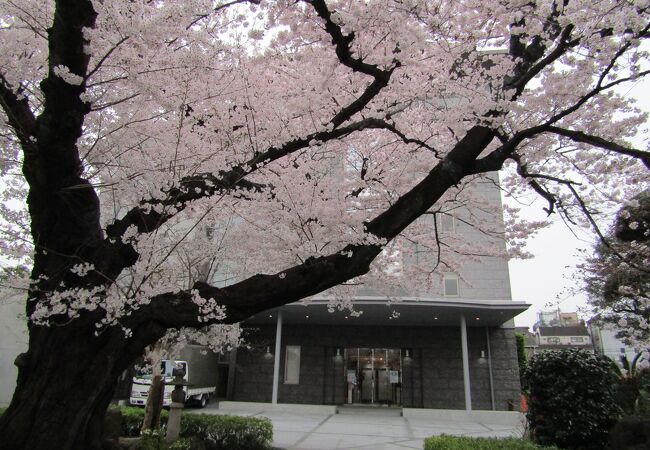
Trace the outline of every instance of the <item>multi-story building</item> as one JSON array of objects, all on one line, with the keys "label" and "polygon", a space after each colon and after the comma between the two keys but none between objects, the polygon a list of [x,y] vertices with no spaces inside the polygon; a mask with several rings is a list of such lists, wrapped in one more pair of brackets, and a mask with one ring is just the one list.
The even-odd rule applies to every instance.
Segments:
[{"label": "multi-story building", "polygon": [[[231,353],[227,387],[227,400],[240,401],[316,404],[367,404],[449,409],[507,410],[519,407],[520,387],[513,317],[530,306],[522,302],[512,301],[507,263],[505,258],[482,256],[465,263],[457,273],[448,272],[441,275],[439,289],[426,292],[404,292],[397,296],[384,294],[379,287],[364,289],[354,299],[354,306],[364,313],[357,316],[344,311],[329,312],[327,292],[306,302],[291,304],[252,317],[244,323],[249,347]],[[459,211],[438,222],[444,229],[470,245],[485,246],[485,234],[469,225],[462,215],[476,213]],[[500,206],[500,194],[495,183],[486,183],[479,188],[482,195]],[[500,237],[489,242],[505,250],[502,216],[499,211],[497,221],[501,229]]]}]

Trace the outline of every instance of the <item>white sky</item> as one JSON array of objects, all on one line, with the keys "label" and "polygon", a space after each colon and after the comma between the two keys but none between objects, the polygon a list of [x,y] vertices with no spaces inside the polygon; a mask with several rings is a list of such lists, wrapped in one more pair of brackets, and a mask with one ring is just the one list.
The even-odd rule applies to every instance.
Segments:
[{"label": "white sky", "polygon": [[[580,293],[571,294],[566,291],[575,284],[571,279],[571,275],[575,272],[575,267],[580,261],[579,249],[586,249],[589,253],[592,246],[592,236],[586,235],[575,237],[561,221],[553,224],[528,241],[527,250],[536,256],[527,260],[513,260],[509,261],[511,287],[513,300],[526,302],[532,304],[528,310],[516,317],[515,322],[517,326],[531,326],[535,323],[537,311],[554,309],[559,306],[561,310],[567,312],[578,311],[586,306],[586,297]],[[543,205],[540,200],[526,210],[530,218],[539,219],[546,215],[542,210]]]}]

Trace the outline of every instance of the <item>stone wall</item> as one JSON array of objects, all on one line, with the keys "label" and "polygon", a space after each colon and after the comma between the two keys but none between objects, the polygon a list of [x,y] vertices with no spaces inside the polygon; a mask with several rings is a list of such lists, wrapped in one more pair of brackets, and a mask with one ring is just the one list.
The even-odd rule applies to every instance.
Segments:
[{"label": "stone wall", "polygon": [[[347,392],[343,359],[335,357],[336,348],[394,348],[409,349],[412,358],[402,358],[402,406],[448,409],[465,409],[460,329],[452,327],[377,327],[284,325],[283,329],[278,398],[279,403],[330,404],[345,404]],[[232,400],[270,402],[272,393],[273,357],[265,352],[267,346],[274,350],[275,326],[266,326],[248,330],[248,338],[252,348],[238,350]],[[506,410],[510,407],[519,408],[519,380],[514,329],[489,328],[495,400],[495,410]],[[468,347],[471,389],[473,409],[491,410],[491,403],[488,359],[480,357],[482,351],[488,352],[486,327],[468,327]],[[300,380],[298,384],[283,384],[284,366],[284,349],[286,345],[301,345]]]}]

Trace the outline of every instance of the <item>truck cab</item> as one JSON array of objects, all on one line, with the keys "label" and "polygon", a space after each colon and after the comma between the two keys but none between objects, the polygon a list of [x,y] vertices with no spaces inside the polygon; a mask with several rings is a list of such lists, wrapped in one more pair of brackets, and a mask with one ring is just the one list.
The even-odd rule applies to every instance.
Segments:
[{"label": "truck cab", "polygon": [[[167,359],[161,361],[161,375],[165,383],[163,406],[171,406],[171,393],[174,388],[172,383],[175,369],[184,372],[183,379],[187,385],[182,387],[186,395],[186,403],[192,403],[202,407],[206,406],[211,396],[215,395],[219,373],[219,357],[205,346],[190,344],[181,350],[177,360]],[[146,405],[152,378],[151,369],[138,371],[133,378],[130,400],[130,405],[142,406]]]},{"label": "truck cab", "polygon": [[[175,368],[182,369],[185,373],[183,379],[187,382],[189,378],[189,373],[190,367],[186,361],[181,361],[163,360],[161,363],[161,376],[165,383],[163,402],[163,406],[168,407],[171,403],[171,393],[175,386],[171,383],[173,379],[173,372]],[[131,405],[138,406],[142,406],[146,405],[152,378],[151,370],[141,369],[133,378],[132,388],[129,401]],[[189,401],[191,397],[188,392],[188,386],[183,387],[186,394],[186,399]]]}]

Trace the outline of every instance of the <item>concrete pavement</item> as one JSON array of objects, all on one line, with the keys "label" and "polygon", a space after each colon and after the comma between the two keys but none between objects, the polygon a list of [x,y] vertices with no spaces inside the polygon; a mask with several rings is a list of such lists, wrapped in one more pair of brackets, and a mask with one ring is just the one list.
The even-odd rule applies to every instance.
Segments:
[{"label": "concrete pavement", "polygon": [[525,419],[520,413],[483,411],[470,412],[462,411],[390,408],[382,407],[338,407],[323,405],[274,405],[263,403],[221,402],[221,405],[210,405],[202,410],[192,410],[197,413],[268,417],[272,421],[274,433],[273,447],[290,450],[371,449],[386,450],[422,449],[424,439],[429,436],[443,434],[483,437],[519,437],[523,434]]}]

